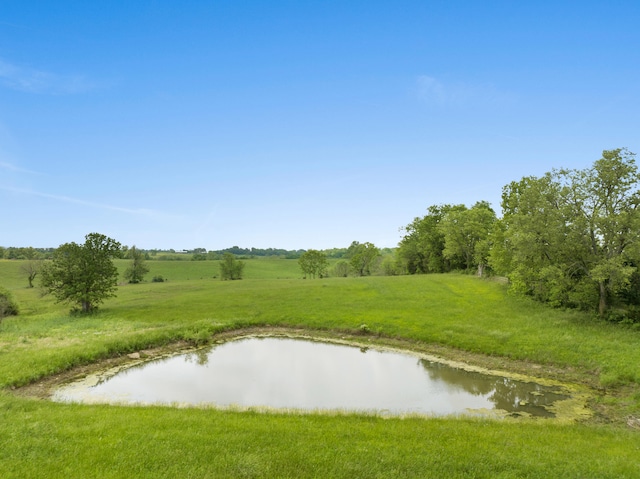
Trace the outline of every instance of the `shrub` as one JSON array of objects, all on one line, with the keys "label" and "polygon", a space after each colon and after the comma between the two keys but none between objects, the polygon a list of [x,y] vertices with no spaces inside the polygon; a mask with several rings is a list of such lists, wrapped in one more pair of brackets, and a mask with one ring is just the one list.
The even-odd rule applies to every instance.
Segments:
[{"label": "shrub", "polygon": [[220,264],[220,274],[222,280],[237,280],[242,279],[243,271],[245,263],[236,259],[234,255],[230,253],[224,253],[223,258]]},{"label": "shrub", "polygon": [[164,282],[165,280],[162,275],[157,275],[152,278],[152,282]]},{"label": "shrub", "polygon": [[0,321],[7,316],[18,315],[19,311],[17,304],[14,300],[11,292],[5,289],[0,287]]},{"label": "shrub", "polygon": [[334,276],[339,277],[347,277],[349,272],[349,264],[348,262],[344,260],[339,260],[335,265],[333,269],[333,272]]}]

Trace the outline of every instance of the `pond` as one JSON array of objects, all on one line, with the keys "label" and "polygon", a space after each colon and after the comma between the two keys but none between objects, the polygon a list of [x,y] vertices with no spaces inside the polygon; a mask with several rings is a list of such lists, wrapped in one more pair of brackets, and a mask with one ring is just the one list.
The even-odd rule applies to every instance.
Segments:
[{"label": "pond", "polygon": [[568,391],[559,386],[551,386],[468,370],[438,362],[425,356],[397,351],[282,337],[251,337],[227,342],[204,350],[142,363],[115,373],[96,375],[58,389],[51,398],[62,402],[194,405],[211,405],[217,407],[352,411],[391,415],[415,414],[432,416],[459,415],[555,417],[554,406],[569,397]]}]

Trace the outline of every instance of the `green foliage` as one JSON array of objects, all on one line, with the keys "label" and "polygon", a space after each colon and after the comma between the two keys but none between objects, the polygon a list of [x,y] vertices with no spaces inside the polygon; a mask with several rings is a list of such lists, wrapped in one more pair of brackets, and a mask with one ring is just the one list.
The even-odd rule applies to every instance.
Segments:
[{"label": "green foliage", "polygon": [[481,277],[488,262],[489,250],[489,236],[496,219],[495,213],[487,202],[481,201],[469,209],[463,206],[451,209],[444,216],[438,226],[444,240],[443,257],[453,261],[460,261],[464,264],[467,271],[476,268]]},{"label": "green foliage", "polygon": [[354,240],[348,249],[347,256],[351,269],[356,276],[366,276],[371,275],[373,269],[376,263],[375,262],[380,255],[380,250],[373,244],[369,242],[363,243],[362,244]]},{"label": "green foliage", "polygon": [[309,276],[313,278],[319,277],[321,278],[327,276],[328,264],[327,255],[320,251],[311,249],[302,254],[298,260],[298,262],[302,271],[305,276]]},{"label": "green foliage", "polygon": [[14,316],[19,314],[19,310],[18,306],[13,297],[10,291],[0,286],[0,321],[5,317],[10,316]]},{"label": "green foliage", "polygon": [[157,283],[166,281],[162,275],[157,275],[152,278],[152,282]]},{"label": "green foliage", "polygon": [[333,271],[333,275],[337,277],[347,277],[349,273],[349,268],[350,270],[349,263],[345,260],[338,260],[334,266]]},{"label": "green foliage", "polygon": [[145,256],[143,252],[137,249],[134,244],[127,252],[127,257],[130,258],[130,264],[124,274],[125,279],[130,283],[135,284],[142,282],[145,275],[149,272],[149,268],[146,264]]},{"label": "green foliage", "polygon": [[494,264],[509,275],[514,289],[556,306],[575,306],[586,309],[597,309],[602,317],[612,305],[633,299],[628,293],[640,262],[640,178],[633,154],[624,149],[603,151],[603,157],[590,168],[583,170],[555,170],[540,178],[526,177],[518,182],[512,182],[504,188],[502,204],[504,213],[499,238],[490,254],[490,264]]},{"label": "green foliage", "polygon": [[[398,246],[398,256],[407,273],[445,272],[463,268],[469,271],[475,268],[481,277],[488,266],[495,273],[509,278],[512,293],[527,295],[556,307],[572,307],[597,312],[603,317],[612,317],[607,312],[610,308],[632,310],[640,304],[640,178],[634,154],[625,149],[604,150],[602,156],[589,168],[582,170],[554,170],[540,177],[528,176],[503,187],[502,204],[503,216],[499,221],[487,202],[479,202],[469,209],[462,205],[430,206],[425,217],[416,219],[404,229],[406,233]],[[633,321],[635,314],[625,315],[625,322]]]},{"label": "green foliage", "polygon": [[221,280],[238,280],[242,279],[245,264],[243,261],[237,260],[235,256],[231,253],[224,253],[222,261],[220,263],[220,272]]},{"label": "green foliage", "polygon": [[118,272],[111,259],[120,255],[120,245],[117,241],[97,233],[90,233],[85,238],[85,242],[82,246],[72,242],[61,245],[54,253],[52,261],[43,266],[41,284],[44,292],[53,295],[58,302],[67,302],[79,306],[83,313],[91,312],[106,299],[114,296],[117,288]]},{"label": "green foliage", "polygon": [[433,205],[428,208],[426,216],[415,218],[413,222],[404,227],[405,235],[400,242],[398,249],[398,256],[404,270],[410,274],[423,273],[440,273],[463,268],[462,260],[452,255],[446,258],[444,254],[445,244],[445,236],[441,224],[449,214],[466,209],[465,205]]},{"label": "green foliage", "polygon": [[387,276],[393,276],[398,275],[402,273],[402,267],[398,260],[393,253],[389,253],[384,255],[380,264],[380,268],[383,274]]},{"label": "green foliage", "polygon": [[44,259],[50,257],[53,251],[52,248],[15,247],[7,247],[9,248],[0,247],[0,259],[19,260],[35,260]]}]

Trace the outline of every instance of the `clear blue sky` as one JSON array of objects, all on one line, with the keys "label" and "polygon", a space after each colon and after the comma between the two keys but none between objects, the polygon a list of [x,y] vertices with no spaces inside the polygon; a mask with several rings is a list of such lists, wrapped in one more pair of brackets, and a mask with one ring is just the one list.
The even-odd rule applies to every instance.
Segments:
[{"label": "clear blue sky", "polygon": [[490,202],[499,214],[501,187],[526,175],[540,175],[554,167],[587,168],[605,149],[624,147],[640,152],[640,2],[636,1],[206,1],[75,1],[37,2],[3,0],[0,9],[0,245],[46,247],[72,241],[82,242],[86,233],[98,232],[139,248],[218,249],[232,246],[297,249],[345,247],[355,240],[389,248],[398,245],[400,229],[432,204]]}]

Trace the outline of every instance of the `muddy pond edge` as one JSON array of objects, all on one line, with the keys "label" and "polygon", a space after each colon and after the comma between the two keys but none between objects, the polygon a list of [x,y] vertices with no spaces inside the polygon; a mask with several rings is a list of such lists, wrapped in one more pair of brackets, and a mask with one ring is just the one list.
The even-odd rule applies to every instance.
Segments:
[{"label": "muddy pond edge", "polygon": [[[44,378],[12,391],[19,396],[50,400],[57,389],[65,385],[85,379],[90,380],[89,376],[109,377],[125,369],[149,362],[178,355],[193,353],[227,342],[250,338],[279,337],[323,342],[406,354],[447,365],[459,369],[526,382],[533,382],[546,386],[561,387],[571,396],[567,399],[560,401],[549,408],[556,418],[513,418],[495,413],[495,419],[522,421],[552,421],[556,423],[571,423],[587,421],[594,416],[594,410],[588,406],[597,393],[591,386],[578,383],[570,372],[559,368],[534,364],[502,357],[488,356],[446,347],[441,345],[424,343],[397,338],[382,337],[362,332],[354,334],[341,331],[315,330],[300,328],[268,327],[251,327],[225,331],[213,335],[207,344],[195,346],[183,341],[156,348],[142,349],[135,353],[123,355],[78,367]],[[210,406],[215,409],[224,410],[293,414],[364,414],[359,412],[335,411],[305,411],[262,408],[223,408]],[[163,407],[181,407],[180,404]],[[482,417],[491,421],[491,415]]]}]

